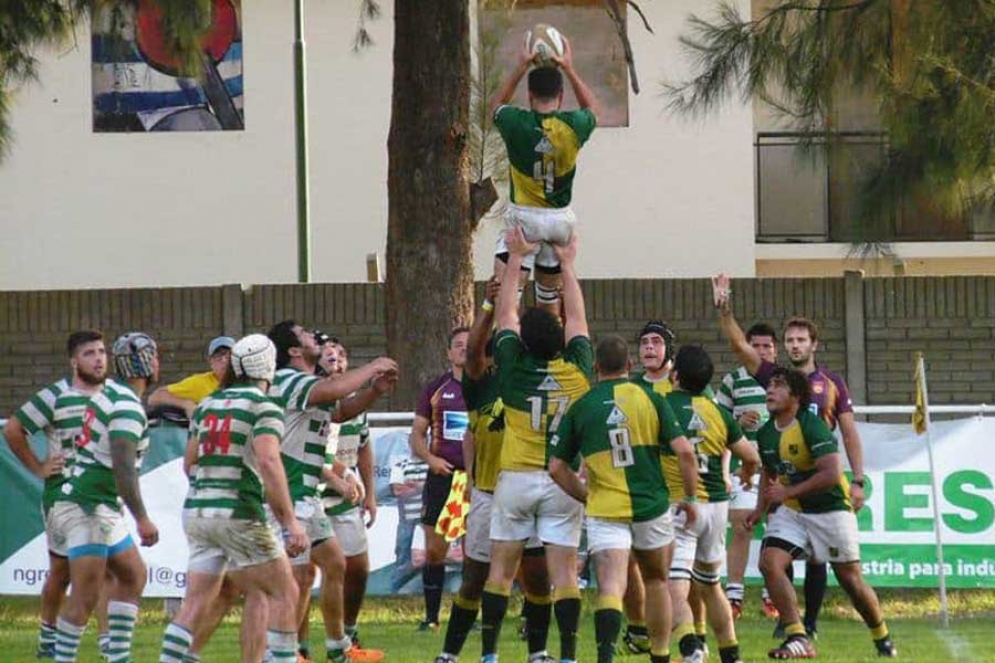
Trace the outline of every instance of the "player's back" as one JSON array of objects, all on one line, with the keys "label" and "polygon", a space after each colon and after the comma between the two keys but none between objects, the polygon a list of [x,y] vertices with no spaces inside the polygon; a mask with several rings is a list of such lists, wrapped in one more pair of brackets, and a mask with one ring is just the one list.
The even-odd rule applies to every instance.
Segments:
[{"label": "player's back", "polygon": [[[666,398],[695,452],[699,476],[697,497],[710,502],[727,501],[729,497],[723,473],[722,456],[727,446],[742,437],[739,428],[729,413],[704,394],[694,395],[686,391],[675,389]],[[683,489],[683,481],[676,456],[665,452],[663,459],[664,473],[672,494],[680,494]]]},{"label": "player's back", "polygon": [[[660,411],[666,407],[661,398],[624,378],[599,382],[572,406],[560,431],[552,437],[553,447],[563,444],[580,453],[585,462],[589,495],[585,511],[591,516],[639,522],[659,516],[669,507],[669,499],[661,468],[661,430],[669,416]],[[670,432],[676,433],[676,427],[670,414]]]},{"label": "player's back", "polygon": [[591,389],[588,377],[593,366],[593,349],[588,337],[580,336],[572,338],[561,355],[551,360],[544,360],[526,351],[524,344],[515,332],[504,330],[495,337],[495,356],[500,384],[500,394],[504,407],[506,427],[501,452],[501,470],[543,471],[547,464],[547,443],[549,435],[555,432],[571,404]]},{"label": "player's back", "polygon": [[263,489],[253,445],[256,436],[268,434],[281,438],[283,434],[283,411],[255,385],[237,385],[217,391],[199,405],[192,418],[191,435],[198,440],[198,458],[190,493],[184,506],[188,514],[200,517],[243,519],[263,521]]}]

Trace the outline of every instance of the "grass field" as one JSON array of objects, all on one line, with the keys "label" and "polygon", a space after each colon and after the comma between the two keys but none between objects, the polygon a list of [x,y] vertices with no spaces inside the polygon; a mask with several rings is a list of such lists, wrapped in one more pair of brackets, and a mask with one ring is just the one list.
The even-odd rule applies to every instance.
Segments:
[{"label": "grass field", "polygon": [[[934,592],[912,591],[885,591],[881,593],[891,629],[903,661],[968,661],[978,663],[995,663],[995,592],[967,591],[951,593],[952,622],[950,630],[942,630],[936,617],[939,605]],[[391,663],[430,663],[441,648],[443,634],[418,633],[415,628],[420,617],[421,601],[415,597],[369,598],[363,614],[361,633],[365,645],[384,649]],[[875,661],[874,650],[866,630],[836,590],[831,590],[820,626],[820,634],[816,645],[820,660],[829,663]],[[37,623],[37,599],[0,597],[0,663],[34,660]],[[766,651],[775,642],[770,639],[771,623],[759,615],[757,596],[750,594],[747,613],[737,624],[744,662],[767,660]],[[159,643],[166,620],[161,600],[144,603],[134,649],[135,663],[153,663],[158,660]],[[228,618],[202,656],[206,663],[238,663],[238,612]],[[510,616],[502,633],[501,652],[503,661],[526,661],[525,646],[516,639],[516,622]],[[591,614],[586,610],[582,620],[579,659],[582,663],[592,663],[596,660]],[[97,663],[94,628],[89,628],[81,648],[80,663]],[[319,612],[312,612],[312,651],[321,652],[320,634],[322,630]],[[473,661],[479,659],[479,636],[472,633],[462,660]],[[550,649],[555,655],[557,648],[555,625],[550,638]],[[645,661],[649,658],[618,657],[618,660]],[[509,614],[517,614],[517,606],[513,606]],[[718,663],[717,654],[709,660]],[[442,614],[448,614],[448,603]]]}]

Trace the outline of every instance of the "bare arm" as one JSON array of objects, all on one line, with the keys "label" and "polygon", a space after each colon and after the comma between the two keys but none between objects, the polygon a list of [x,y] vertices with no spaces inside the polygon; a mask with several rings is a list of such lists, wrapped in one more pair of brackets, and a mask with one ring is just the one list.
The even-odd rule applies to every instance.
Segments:
[{"label": "bare arm", "polygon": [[188,438],[183,461],[184,472],[189,478],[196,471],[199,455],[199,441],[196,434],[191,434]]},{"label": "bare arm", "polygon": [[448,475],[452,473],[453,467],[449,462],[431,453],[427,444],[427,434],[429,426],[429,420],[421,415],[416,415],[409,440],[410,447],[415,456],[427,463],[431,472],[437,474]]},{"label": "bare arm", "polygon": [[525,45],[519,52],[518,62],[492,98],[488,109],[489,117],[493,118],[494,114],[498,108],[510,102],[514,96],[515,91],[518,85],[527,72],[534,58]]},{"label": "bare arm", "polygon": [[41,461],[37,458],[28,441],[28,435],[22,423],[15,417],[11,417],[4,430],[4,435],[12,452],[18,459],[31,473],[40,478],[44,479],[56,472],[61,470],[61,457],[58,457],[58,469],[55,468],[57,457],[53,456]]},{"label": "bare arm", "polygon": [[[840,414],[838,421],[844,447],[854,479],[862,481],[864,477],[864,472],[862,444],[852,411]],[[863,507],[865,500],[864,487],[852,483],[851,488],[851,496],[854,510],[858,511]]]},{"label": "bare arm", "polygon": [[753,477],[760,468],[760,459],[757,450],[747,438],[743,437],[728,447],[731,451],[742,462],[741,475],[745,477]]},{"label": "bare arm", "polygon": [[696,499],[698,479],[697,459],[694,452],[694,448],[686,437],[682,436],[670,441],[671,447],[677,457],[684,487],[684,493],[683,498],[692,500]]},{"label": "bare arm", "polygon": [[331,404],[358,391],[367,383],[385,373],[398,371],[396,362],[386,357],[380,357],[359,368],[348,371],[342,374],[329,377],[319,381],[309,392],[308,405]]},{"label": "bare arm", "polygon": [[371,528],[376,520],[378,508],[376,490],[376,484],[374,472],[374,455],[372,447],[372,441],[368,441],[365,445],[361,446],[358,450],[357,467],[361,481],[365,489],[365,496],[363,502],[363,507],[367,513],[368,519],[366,526]]},{"label": "bare arm", "polygon": [[730,280],[724,273],[712,278],[713,294],[713,302],[719,312],[720,328],[730,344],[731,348],[750,374],[756,374],[762,364],[759,354],[752,347],[747,340],[745,334],[732,314],[729,298],[731,293],[729,286]]},{"label": "bare arm", "polygon": [[790,499],[799,499],[828,490],[838,483],[841,472],[841,461],[838,453],[831,453],[816,459],[814,465],[817,471],[806,480],[790,486],[784,486],[778,483],[773,483],[765,487],[764,492],[767,493],[768,503],[781,503]]},{"label": "bare arm", "polygon": [[559,458],[554,457],[550,460],[549,467],[549,473],[551,477],[566,493],[579,502],[586,505],[588,494],[588,490],[586,486],[568,464]]},{"label": "bare arm", "polygon": [[519,333],[520,329],[520,322],[518,308],[518,278],[522,268],[523,255],[514,252],[510,252],[505,271],[505,278],[501,284],[495,311],[498,331],[507,329]]},{"label": "bare arm", "polygon": [[134,441],[124,437],[111,433],[109,439],[112,461],[112,469],[118,494],[134,517],[142,546],[153,546],[158,542],[159,533],[157,528],[148,516],[141,495],[139,483],[139,473],[136,464],[137,449]]},{"label": "bare arm", "polygon": [[480,378],[486,370],[486,344],[494,318],[494,301],[498,299],[499,295],[500,284],[493,278],[488,281],[486,289],[486,303],[478,312],[469,331],[467,345],[467,358],[463,369],[466,375],[475,380]]},{"label": "bare arm", "polygon": [[331,420],[336,423],[343,423],[350,420],[368,410],[383,394],[387,393],[396,382],[396,373],[385,373],[374,380],[370,386],[356,394],[338,401],[336,409]]},{"label": "bare arm", "polygon": [[575,231],[568,245],[564,247],[554,245],[554,249],[560,260],[563,286],[563,303],[565,319],[564,326],[564,335],[567,342],[578,336],[589,337],[589,332],[584,299],[575,268],[575,263],[578,241],[577,233]]},{"label": "bare arm", "polygon": [[289,524],[296,520],[290,496],[284,468],[280,455],[279,438],[270,434],[256,435],[252,443],[254,452],[256,456],[258,469],[264,485],[266,498],[274,515],[283,528],[289,528]]},{"label": "bare arm", "polygon": [[155,390],[150,397],[148,404],[150,408],[155,407],[163,407],[165,406],[178,408],[184,410],[188,417],[192,416],[197,404],[192,401],[180,398],[174,395],[164,386]]},{"label": "bare arm", "polygon": [[563,36],[564,52],[562,56],[553,58],[559,65],[572,86],[574,93],[581,108],[589,109],[595,117],[596,121],[600,113],[600,105],[594,93],[584,82],[573,66],[572,57],[572,48],[570,40]]}]

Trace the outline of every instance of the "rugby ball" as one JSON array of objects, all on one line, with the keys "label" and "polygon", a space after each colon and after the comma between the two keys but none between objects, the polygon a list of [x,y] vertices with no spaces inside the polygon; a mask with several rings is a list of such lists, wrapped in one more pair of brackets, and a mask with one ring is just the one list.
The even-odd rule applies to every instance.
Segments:
[{"label": "rugby ball", "polygon": [[546,24],[538,24],[526,33],[526,46],[529,52],[535,56],[535,65],[542,67],[552,67],[556,65],[552,58],[562,56],[564,51],[564,43],[562,34],[554,27]]}]

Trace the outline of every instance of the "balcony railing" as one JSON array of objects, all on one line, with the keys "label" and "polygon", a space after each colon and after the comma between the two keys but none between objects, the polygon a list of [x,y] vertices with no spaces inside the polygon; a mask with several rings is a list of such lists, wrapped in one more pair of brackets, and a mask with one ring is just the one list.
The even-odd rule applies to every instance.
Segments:
[{"label": "balcony railing", "polygon": [[[931,206],[928,200],[909,201],[898,206],[892,216],[880,223],[870,224],[863,222],[860,206],[861,190],[868,178],[885,158],[886,135],[880,132],[837,132],[832,149],[826,150],[823,136],[789,132],[758,132],[755,145],[756,171],[757,242],[764,243],[807,242],[873,242],[995,240],[995,217],[990,210],[978,210],[970,214],[954,215]],[[814,149],[802,149],[803,141],[812,144]]]}]

